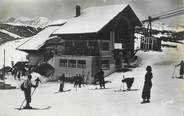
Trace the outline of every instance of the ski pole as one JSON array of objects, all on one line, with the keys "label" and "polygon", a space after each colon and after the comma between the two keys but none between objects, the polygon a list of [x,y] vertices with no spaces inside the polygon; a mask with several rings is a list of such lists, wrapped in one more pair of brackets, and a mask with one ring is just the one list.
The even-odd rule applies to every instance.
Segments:
[{"label": "ski pole", "polygon": [[123,92],[124,90],[124,82],[123,84]]},{"label": "ski pole", "polygon": [[76,86],[76,93],[77,91],[77,84]]},{"label": "ski pole", "polygon": [[122,86],[123,81],[120,86],[120,89],[119,89],[121,92]]},{"label": "ski pole", "polygon": [[172,74],[172,78],[174,78],[174,77],[176,66],[175,66]]}]

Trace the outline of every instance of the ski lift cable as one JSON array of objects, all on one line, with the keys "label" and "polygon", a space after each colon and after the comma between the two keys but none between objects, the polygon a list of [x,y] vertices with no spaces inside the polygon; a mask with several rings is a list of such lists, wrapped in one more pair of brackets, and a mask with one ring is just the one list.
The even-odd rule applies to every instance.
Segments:
[{"label": "ski lift cable", "polygon": [[171,14],[180,12],[184,11],[184,8],[180,8],[180,9],[168,11],[155,15],[151,16],[154,17],[158,17]]},{"label": "ski lift cable", "polygon": [[158,16],[158,17],[162,17],[172,15],[177,15],[178,14],[179,15],[183,13],[184,13],[184,8],[183,10],[176,12],[166,14]]},{"label": "ski lift cable", "polygon": [[[163,12],[158,14],[153,15],[150,17],[157,17],[162,16],[167,14],[171,14],[177,12],[183,11],[184,9],[184,8],[181,8],[173,10]],[[142,20],[146,20],[147,18],[148,17],[144,17],[143,19],[142,17]]]},{"label": "ski lift cable", "polygon": [[175,16],[184,14],[184,11],[176,14],[174,14],[170,15],[161,17],[158,19],[165,19],[170,17],[174,17]]},{"label": "ski lift cable", "polygon": [[[151,17],[151,21],[153,21],[167,18],[175,16],[184,14],[184,9],[183,11],[172,13],[166,14],[159,16],[155,17]],[[148,22],[149,22],[149,19],[144,20],[142,21],[143,23]]]},{"label": "ski lift cable", "polygon": [[[179,15],[184,14],[184,8],[181,8],[177,10],[173,10],[166,13],[162,13],[161,15],[161,13],[158,15],[150,16],[152,17],[152,21],[162,19],[169,18],[170,17]],[[146,19],[141,21],[144,22],[142,23],[147,22],[149,21],[149,19]]]}]

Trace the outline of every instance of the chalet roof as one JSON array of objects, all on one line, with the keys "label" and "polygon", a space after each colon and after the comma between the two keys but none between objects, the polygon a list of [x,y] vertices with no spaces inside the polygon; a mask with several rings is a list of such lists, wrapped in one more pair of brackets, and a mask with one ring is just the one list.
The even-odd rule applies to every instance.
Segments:
[{"label": "chalet roof", "polygon": [[66,24],[65,24],[52,34],[72,34],[89,33],[94,33],[98,32],[107,24],[121,12],[127,7],[130,5],[126,4],[120,4],[122,5],[117,5],[101,6],[88,8],[82,11],[81,10],[81,15],[68,20]]},{"label": "chalet roof", "polygon": [[42,47],[45,43],[46,41],[50,39],[50,35],[60,27],[61,26],[50,26],[41,31],[37,34],[31,37],[28,37],[31,39],[29,39],[21,45],[18,47],[16,49],[24,51],[31,50],[37,50]]}]

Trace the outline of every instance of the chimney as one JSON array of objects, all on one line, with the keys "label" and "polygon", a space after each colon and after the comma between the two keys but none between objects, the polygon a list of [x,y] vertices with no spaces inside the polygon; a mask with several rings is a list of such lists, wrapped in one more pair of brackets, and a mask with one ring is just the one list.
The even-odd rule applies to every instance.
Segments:
[{"label": "chimney", "polygon": [[81,10],[80,5],[76,5],[76,17],[80,16],[81,12]]}]

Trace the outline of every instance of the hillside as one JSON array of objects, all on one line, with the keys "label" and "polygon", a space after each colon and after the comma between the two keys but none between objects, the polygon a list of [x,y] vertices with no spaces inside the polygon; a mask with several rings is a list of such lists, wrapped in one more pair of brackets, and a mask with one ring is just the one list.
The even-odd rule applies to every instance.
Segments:
[{"label": "hillside", "polygon": [[49,23],[51,22],[46,18],[42,17],[38,17],[36,18],[30,19],[26,17],[20,17],[18,18],[10,18],[6,21],[2,23],[0,23],[0,42],[1,44],[7,41],[15,40],[17,39],[29,37],[34,35],[41,31],[43,28],[44,27]]}]

